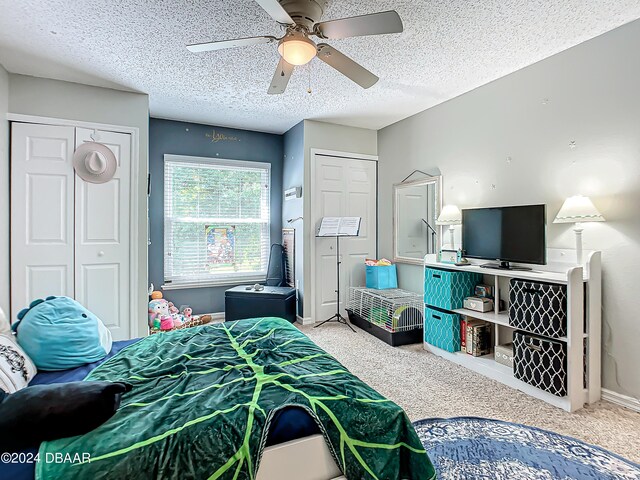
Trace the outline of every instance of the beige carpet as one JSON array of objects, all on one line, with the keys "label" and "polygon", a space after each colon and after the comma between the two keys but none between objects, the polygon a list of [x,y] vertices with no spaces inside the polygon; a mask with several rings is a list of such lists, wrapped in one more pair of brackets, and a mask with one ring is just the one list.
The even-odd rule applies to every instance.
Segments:
[{"label": "beige carpet", "polygon": [[412,421],[434,417],[445,418],[459,416],[473,416],[498,419],[538,427],[574,437],[602,447],[640,464],[640,414],[606,402],[601,402],[571,414],[439,357],[423,350],[421,344],[394,348],[356,327],[356,333],[351,332],[346,326],[337,324],[326,324],[318,328],[299,326],[301,330],[320,346],[333,355],[353,373],[385,396],[393,400],[405,410]]}]

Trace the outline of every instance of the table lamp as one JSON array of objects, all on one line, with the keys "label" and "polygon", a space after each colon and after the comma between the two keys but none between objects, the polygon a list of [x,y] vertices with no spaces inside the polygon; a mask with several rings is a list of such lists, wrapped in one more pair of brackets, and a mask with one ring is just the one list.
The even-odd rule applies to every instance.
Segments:
[{"label": "table lamp", "polygon": [[462,216],[461,212],[457,206],[453,205],[445,205],[442,209],[441,213],[436,221],[436,225],[448,225],[449,229],[451,248],[455,250],[454,241],[454,225],[461,225],[462,221]]},{"label": "table lamp", "polygon": [[603,222],[605,219],[594,205],[589,198],[581,195],[577,195],[566,199],[555,219],[553,223],[574,223],[574,230],[576,238],[576,255],[578,264],[582,265],[583,248],[582,237],[583,228],[581,223],[590,222]]}]

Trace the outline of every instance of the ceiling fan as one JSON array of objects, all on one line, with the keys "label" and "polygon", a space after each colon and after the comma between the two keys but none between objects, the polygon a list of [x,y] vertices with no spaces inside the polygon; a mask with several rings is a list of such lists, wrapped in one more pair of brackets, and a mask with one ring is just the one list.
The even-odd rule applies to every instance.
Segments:
[{"label": "ceiling fan", "polygon": [[399,33],[403,31],[402,20],[396,11],[389,11],[329,21],[319,22],[328,3],[324,0],[255,0],[276,21],[286,29],[284,37],[262,36],[193,44],[186,47],[192,52],[202,52],[278,42],[278,51],[281,57],[268,91],[269,94],[282,94],[286,88],[295,66],[305,65],[316,56],[323,61],[365,89],[372,87],[379,79],[378,77],[356,62],[326,43],[317,44],[308,37],[315,36],[321,39],[340,39],[359,36]]}]

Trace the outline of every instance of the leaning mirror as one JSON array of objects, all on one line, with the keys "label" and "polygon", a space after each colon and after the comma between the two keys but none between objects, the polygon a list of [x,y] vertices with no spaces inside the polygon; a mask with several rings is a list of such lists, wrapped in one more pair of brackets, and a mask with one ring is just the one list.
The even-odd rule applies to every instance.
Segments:
[{"label": "leaning mirror", "polygon": [[393,229],[394,261],[399,263],[422,264],[424,255],[428,253],[436,253],[440,246],[440,229],[435,223],[441,210],[442,176],[435,176],[424,179],[394,185],[393,194]]}]

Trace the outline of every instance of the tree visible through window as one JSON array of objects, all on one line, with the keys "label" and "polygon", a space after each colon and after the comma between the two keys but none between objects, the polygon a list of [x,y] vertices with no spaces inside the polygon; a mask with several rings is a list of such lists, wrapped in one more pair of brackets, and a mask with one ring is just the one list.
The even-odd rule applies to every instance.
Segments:
[{"label": "tree visible through window", "polygon": [[165,160],[165,253],[164,268],[165,282],[177,283],[227,283],[264,280],[267,268],[269,246],[270,196],[270,165],[264,163],[185,157],[166,155]]}]

